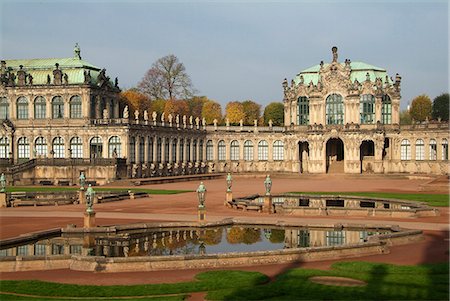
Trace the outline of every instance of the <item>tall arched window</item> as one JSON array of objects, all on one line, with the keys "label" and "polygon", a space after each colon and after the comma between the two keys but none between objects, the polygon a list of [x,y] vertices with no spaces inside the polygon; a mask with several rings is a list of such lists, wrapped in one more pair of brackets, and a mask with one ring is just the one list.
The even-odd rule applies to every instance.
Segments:
[{"label": "tall arched window", "polygon": [[167,162],[169,161],[169,154],[170,142],[168,138],[165,138],[164,151],[164,161]]},{"label": "tall arched window", "polygon": [[34,103],[34,118],[37,119],[45,119],[46,117],[46,101],[44,97],[40,96],[39,96],[35,98]]},{"label": "tall arched window", "polygon": [[9,154],[10,150],[9,139],[6,137],[0,137],[0,158],[4,158],[2,159],[9,158],[10,156]]},{"label": "tall arched window", "polygon": [[9,118],[9,105],[8,101],[6,97],[0,97],[0,120],[4,120]]},{"label": "tall arched window", "polygon": [[230,157],[231,161],[238,161],[239,159],[239,142],[237,140],[233,140],[231,143],[230,148]]},{"label": "tall arched window", "polygon": [[52,142],[52,146],[53,154],[54,158],[65,158],[64,141],[65,140],[61,137],[55,137]]},{"label": "tall arched window", "polygon": [[213,159],[213,144],[212,140],[208,140],[206,144],[206,160],[208,161],[212,161]]},{"label": "tall arched window", "polygon": [[253,142],[250,140],[246,140],[244,143],[244,160],[247,161],[253,161]]},{"label": "tall arched window", "polygon": [[90,141],[90,158],[102,158],[103,156],[103,142],[101,138],[97,136],[94,136]]},{"label": "tall arched window", "polygon": [[221,161],[225,161],[226,159],[226,146],[224,140],[220,140],[218,144],[218,160]]},{"label": "tall arched window", "polygon": [[52,118],[55,119],[60,119],[64,118],[64,104],[63,100],[61,96],[54,96],[52,100]]},{"label": "tall arched window", "polygon": [[108,154],[109,158],[121,158],[121,142],[120,137],[116,136],[111,136],[108,142]]},{"label": "tall arched window", "polygon": [[83,158],[83,148],[82,139],[79,137],[74,137],[70,139],[71,158]]},{"label": "tall arched window", "polygon": [[391,124],[392,122],[392,105],[391,100],[389,96],[385,94],[385,95],[382,96],[382,123],[385,124]]},{"label": "tall arched window", "polygon": [[197,139],[194,139],[193,142],[193,155],[192,153],[193,160],[191,161],[196,162],[197,160]]},{"label": "tall arched window", "polygon": [[298,119],[297,121],[298,125],[308,125],[309,123],[309,101],[308,97],[302,96],[298,98]]},{"label": "tall arched window", "polygon": [[144,162],[145,158],[144,159],[145,147],[145,139],[144,137],[140,137],[139,142],[139,162],[142,163]]},{"label": "tall arched window", "polygon": [[411,160],[411,155],[410,144],[409,140],[405,139],[404,138],[401,142],[401,160]]},{"label": "tall arched window", "polygon": [[204,141],[202,140],[200,140],[199,147],[199,161],[204,161],[203,153],[204,149],[203,151]]},{"label": "tall arched window", "polygon": [[264,140],[260,140],[258,144],[258,160],[261,161],[267,161],[268,159],[268,142]]},{"label": "tall arched window", "polygon": [[425,159],[424,150],[424,141],[421,139],[417,139],[416,142],[415,148],[416,154],[415,160],[423,160]]},{"label": "tall arched window", "polygon": [[327,124],[333,125],[336,124],[343,124],[344,120],[344,108],[342,96],[338,94],[332,94],[327,97],[326,102],[326,120]]},{"label": "tall arched window", "polygon": [[430,139],[429,146],[429,160],[437,160],[437,147],[436,140],[434,139]]},{"label": "tall arched window", "polygon": [[153,162],[154,159],[153,158],[154,141],[153,137],[149,137],[148,150],[148,155],[149,159],[148,157],[149,162]]},{"label": "tall arched window", "polygon": [[81,98],[79,95],[75,95],[70,98],[70,118],[77,119],[82,118],[82,105]]},{"label": "tall arched window", "polygon": [[447,139],[443,139],[442,142],[442,160],[448,160],[448,141]]},{"label": "tall arched window", "polygon": [[171,160],[172,162],[176,162],[177,152],[177,140],[176,138],[172,140],[172,156]]},{"label": "tall arched window", "polygon": [[45,138],[41,136],[39,137],[37,137],[35,141],[35,146],[36,156],[45,157],[47,156],[47,142]]},{"label": "tall arched window", "polygon": [[162,142],[161,138],[157,138],[157,154],[156,158],[158,163],[162,162]]},{"label": "tall arched window", "polygon": [[135,163],[136,161],[136,138],[134,137],[130,137],[129,142],[129,157],[130,163]]},{"label": "tall arched window", "polygon": [[29,118],[28,107],[28,101],[26,97],[19,97],[17,101],[17,119],[27,119]]},{"label": "tall arched window", "polygon": [[186,161],[189,162],[191,161],[191,140],[189,137],[186,142]]},{"label": "tall arched window", "polygon": [[27,137],[20,137],[18,140],[18,158],[21,159],[29,159],[30,157],[30,148],[29,141]]},{"label": "tall arched window", "polygon": [[276,161],[282,161],[284,158],[284,143],[281,141],[280,140],[276,140],[273,144],[273,160]]},{"label": "tall arched window", "polygon": [[363,124],[373,124],[375,120],[375,98],[373,95],[369,94],[363,94],[365,95],[361,95],[360,102],[360,123]]},{"label": "tall arched window", "polygon": [[180,162],[183,162],[185,158],[184,149],[184,147],[185,139],[181,139],[180,142],[179,150],[180,152]]}]

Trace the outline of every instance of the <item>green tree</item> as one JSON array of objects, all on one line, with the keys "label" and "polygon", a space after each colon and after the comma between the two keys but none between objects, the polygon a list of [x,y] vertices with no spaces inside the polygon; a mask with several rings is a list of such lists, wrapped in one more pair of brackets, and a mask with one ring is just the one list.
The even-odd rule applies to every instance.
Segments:
[{"label": "green tree", "polygon": [[408,110],[404,110],[400,112],[400,124],[411,124],[412,122],[412,120],[410,114]]},{"label": "green tree", "polygon": [[246,125],[252,125],[254,124],[254,120],[259,120],[261,112],[261,105],[260,105],[255,102],[251,100],[247,100],[242,102],[243,110],[245,116],[243,120],[245,126]]},{"label": "green tree", "polygon": [[432,115],[433,119],[437,120],[439,117],[443,121],[449,121],[449,104],[450,106],[449,99],[449,93],[443,93],[435,98],[433,101],[432,110]]},{"label": "green tree", "polygon": [[165,103],[167,102],[163,99],[156,99],[151,102],[151,109],[152,113],[154,110],[159,115],[163,113],[165,108]]},{"label": "green tree", "polygon": [[432,104],[431,100],[427,95],[423,94],[413,99],[409,112],[410,115],[413,120],[421,122],[426,120],[427,118],[431,118]]},{"label": "green tree", "polygon": [[205,118],[207,124],[213,124],[214,119],[217,119],[219,123],[221,123],[222,117],[222,112],[221,105],[218,103],[212,100],[208,100],[203,104],[202,113],[202,118]]},{"label": "green tree", "polygon": [[264,116],[264,123],[267,125],[269,122],[269,120],[272,120],[274,126],[280,126],[284,125],[284,107],[283,103],[279,102],[273,102],[268,105],[265,108],[263,116]]},{"label": "green tree", "polygon": [[244,120],[245,116],[245,115],[242,103],[238,102],[239,101],[235,101],[233,102],[229,102],[226,107],[226,118],[229,120],[230,124],[237,125],[240,123],[240,120]]}]

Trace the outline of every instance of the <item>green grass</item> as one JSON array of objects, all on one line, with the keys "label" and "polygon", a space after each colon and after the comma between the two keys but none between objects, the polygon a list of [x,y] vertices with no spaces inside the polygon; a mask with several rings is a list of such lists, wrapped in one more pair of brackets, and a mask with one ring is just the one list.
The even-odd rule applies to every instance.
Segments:
[{"label": "green grass", "polygon": [[[82,299],[78,298],[65,298],[61,300],[76,301],[85,300],[114,300],[137,301],[181,301],[186,299],[188,295],[181,295],[179,296],[175,296],[153,297],[140,297],[134,298],[132,297],[128,298],[118,297],[120,298],[108,297],[107,299],[103,298],[87,297]],[[33,297],[21,296],[5,294],[0,294],[0,300],[5,301],[38,301],[59,300],[57,299],[53,299],[38,297]]]},{"label": "green grass", "polygon": [[[57,192],[74,191],[79,190],[79,187],[55,187],[51,186],[41,187],[30,187],[12,186],[6,188],[7,192]],[[192,190],[162,190],[154,189],[132,188],[119,188],[97,187],[93,187],[95,191],[118,191],[116,192],[124,191],[141,192],[145,192],[149,194],[175,194],[188,192],[192,192]]]},{"label": "green grass", "polygon": [[[123,286],[90,286],[63,284],[28,280],[22,281],[0,281],[0,289],[4,294],[13,293],[32,295],[37,298],[28,297],[24,298],[11,295],[0,295],[0,300],[46,300],[43,296],[66,297],[89,297],[89,301],[102,297],[112,300],[119,297],[131,297],[125,300],[160,300],[150,296],[158,297],[168,294],[179,294],[181,295],[163,297],[162,300],[183,300],[188,293],[206,291],[208,300],[449,300],[449,267],[447,263],[411,266],[401,266],[385,264],[362,262],[340,262],[333,264],[330,271],[296,268],[291,269],[280,275],[273,282],[268,282],[268,277],[258,272],[230,271],[214,271],[199,273],[196,277],[196,281],[168,284],[158,284]],[[311,276],[331,276],[348,277],[365,281],[367,285],[360,287],[345,287],[321,285],[308,281]],[[142,299],[136,297],[146,296]]]},{"label": "green grass", "polygon": [[292,192],[290,193],[303,194],[331,195],[340,195],[361,196],[382,198],[386,198],[395,199],[415,201],[424,202],[431,206],[442,207],[449,207],[449,194],[422,194],[400,193],[396,193],[374,192]]}]

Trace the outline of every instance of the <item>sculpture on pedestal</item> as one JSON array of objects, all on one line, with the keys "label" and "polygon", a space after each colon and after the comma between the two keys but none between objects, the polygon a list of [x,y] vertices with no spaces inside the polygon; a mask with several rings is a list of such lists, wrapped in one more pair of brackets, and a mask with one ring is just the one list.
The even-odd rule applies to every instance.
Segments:
[{"label": "sculpture on pedestal", "polygon": [[84,190],[85,183],[86,179],[84,172],[81,172],[80,177],[79,175],[80,186],[81,186],[80,190]]},{"label": "sculpture on pedestal", "polygon": [[226,178],[227,188],[227,192],[231,192],[232,182],[232,178],[231,173],[228,173]]},{"label": "sculpture on pedestal", "polygon": [[88,213],[92,213],[94,212],[93,208],[92,208],[95,195],[95,192],[91,186],[91,184],[90,183],[86,191],[86,212]]},{"label": "sculpture on pedestal", "polygon": [[265,178],[264,184],[266,192],[266,195],[270,195],[271,192],[272,182],[270,178],[270,175],[267,175],[266,180]]},{"label": "sculpture on pedestal", "polygon": [[0,192],[4,193],[6,190],[6,178],[4,173],[3,172],[0,176],[0,182],[1,188]]}]

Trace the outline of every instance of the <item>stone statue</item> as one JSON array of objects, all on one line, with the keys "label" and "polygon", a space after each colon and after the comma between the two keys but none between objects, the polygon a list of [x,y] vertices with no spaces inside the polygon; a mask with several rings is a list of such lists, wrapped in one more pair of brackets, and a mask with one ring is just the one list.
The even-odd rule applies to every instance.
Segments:
[{"label": "stone statue", "polygon": [[135,110],[134,115],[135,115],[135,119],[138,120],[139,120],[139,111],[137,110]]},{"label": "stone statue", "polygon": [[270,118],[268,123],[269,127],[272,127],[273,126],[273,122]]},{"label": "stone statue", "polygon": [[165,119],[165,114],[164,111],[161,115],[161,123],[163,123],[164,125]]},{"label": "stone statue", "polygon": [[84,83],[86,84],[90,84],[91,80],[91,78],[90,69],[88,72],[84,71]]},{"label": "stone statue", "polygon": [[56,63],[55,65],[56,69],[54,70],[53,71],[54,81],[52,82],[56,85],[61,85],[62,83],[62,72],[59,68],[59,63]]},{"label": "stone statue", "polygon": [[94,212],[93,208],[92,208],[94,200],[95,194],[95,192],[91,186],[91,184],[90,183],[86,191],[86,207],[87,207],[86,211],[87,213],[91,213]]},{"label": "stone statue", "polygon": [[270,178],[270,175],[267,175],[265,180],[264,183],[265,188],[266,192],[266,195],[270,195],[271,192],[272,182]]},{"label": "stone statue", "polygon": [[337,62],[338,58],[338,52],[337,54],[338,49],[335,45],[334,47],[332,47],[333,58],[333,62]]},{"label": "stone statue", "polygon": [[304,83],[304,79],[303,75],[300,75],[300,84],[303,84]]},{"label": "stone statue", "polygon": [[199,128],[200,121],[199,117],[196,117],[195,121],[197,129],[198,128]]},{"label": "stone statue", "polygon": [[226,178],[227,188],[227,192],[231,192],[232,182],[232,178],[231,173],[228,173]]},{"label": "stone statue", "polygon": [[180,121],[180,119],[178,113],[175,118],[175,120],[178,128]]},{"label": "stone statue", "polygon": [[183,124],[185,128],[187,123],[187,119],[186,115],[183,115],[183,119],[182,117],[183,121]]},{"label": "stone statue", "polygon": [[254,126],[257,127],[258,125],[258,121],[256,118],[254,121]]},{"label": "stone statue", "polygon": [[229,127],[230,125],[229,119],[227,117],[226,122],[226,126]]},{"label": "stone statue", "polygon": [[193,125],[193,118],[192,114],[189,118],[189,124],[192,125]]},{"label": "stone statue", "polygon": [[148,121],[148,117],[149,119],[147,110],[144,110],[144,114],[143,114],[145,122],[146,121]]},{"label": "stone statue", "polygon": [[79,175],[80,186],[81,186],[80,190],[84,190],[85,183],[86,179],[84,172],[81,172],[80,177]]},{"label": "stone statue", "polygon": [[51,78],[49,74],[47,76],[47,83],[46,81],[47,85],[49,85],[51,84]]},{"label": "stone statue", "polygon": [[23,86],[26,85],[26,74],[24,70],[23,69],[23,65],[21,65],[19,66],[20,70],[17,71],[17,83],[19,86]]},{"label": "stone statue", "polygon": [[243,125],[243,119],[242,119],[238,122],[240,123],[240,127],[244,126]]},{"label": "stone statue", "polygon": [[173,120],[173,115],[171,114],[169,114],[168,117],[169,124],[171,125]]},{"label": "stone statue", "polygon": [[219,120],[215,119],[213,121],[214,127],[217,127],[218,121]]},{"label": "stone statue", "polygon": [[196,191],[198,195],[199,205],[199,207],[204,207],[206,191],[207,191],[205,186],[203,182],[201,182],[197,190]]},{"label": "stone statue", "polygon": [[368,71],[366,74],[366,81],[370,81],[370,75]]},{"label": "stone statue", "polygon": [[4,173],[3,172],[0,176],[0,182],[1,188],[0,192],[2,192],[2,193],[6,191],[6,178]]},{"label": "stone statue", "polygon": [[118,77],[115,77],[115,79],[114,86],[117,87],[118,87]]},{"label": "stone statue", "polygon": [[64,77],[63,75],[64,80],[64,84],[67,85],[68,83],[68,77],[67,73],[64,73]]},{"label": "stone statue", "polygon": [[102,116],[103,114],[103,119],[108,119],[109,115],[108,117],[108,111],[105,107],[105,109],[103,109]]},{"label": "stone statue", "polygon": [[202,126],[206,126],[206,120],[203,116],[202,121]]},{"label": "stone statue", "polygon": [[123,112],[123,118],[128,119],[129,117],[129,112],[128,105],[126,105]]},{"label": "stone statue", "polygon": [[28,79],[29,85],[33,85],[33,77],[30,73],[28,76]]}]

